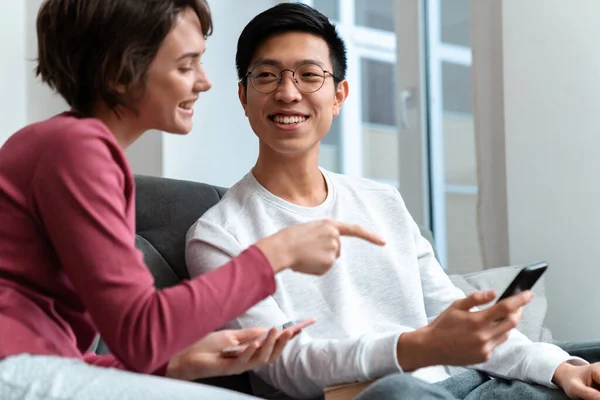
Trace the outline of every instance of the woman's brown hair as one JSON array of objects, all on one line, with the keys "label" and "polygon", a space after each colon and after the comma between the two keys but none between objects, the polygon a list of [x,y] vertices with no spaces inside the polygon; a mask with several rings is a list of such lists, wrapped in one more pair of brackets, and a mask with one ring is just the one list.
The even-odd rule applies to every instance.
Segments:
[{"label": "woman's brown hair", "polygon": [[[208,37],[212,32],[212,18],[206,0],[47,0],[42,4],[37,17],[38,58],[36,75],[62,96],[74,111],[86,116],[90,115],[95,105],[101,100],[116,113],[118,105],[135,110],[135,102],[130,92],[133,86],[144,87],[147,71],[160,46],[173,26],[177,15],[186,8],[194,9],[199,18],[203,34]],[[117,92],[117,87],[126,89]]]}]

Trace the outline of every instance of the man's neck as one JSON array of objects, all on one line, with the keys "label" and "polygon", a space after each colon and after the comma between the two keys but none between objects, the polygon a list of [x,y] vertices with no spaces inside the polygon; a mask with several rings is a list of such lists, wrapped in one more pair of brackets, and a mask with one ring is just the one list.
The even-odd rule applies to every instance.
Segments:
[{"label": "man's neck", "polygon": [[259,155],[257,162],[252,171],[258,182],[270,192],[275,195],[287,201],[297,205],[308,207],[314,207],[323,203],[327,196],[327,186],[323,175],[318,167],[318,155],[315,157],[300,157],[291,159],[287,157],[267,157]]}]

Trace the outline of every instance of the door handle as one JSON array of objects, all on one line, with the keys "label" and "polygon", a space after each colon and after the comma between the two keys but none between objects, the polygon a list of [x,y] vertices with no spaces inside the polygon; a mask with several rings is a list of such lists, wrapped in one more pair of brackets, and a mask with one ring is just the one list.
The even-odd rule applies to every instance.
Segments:
[{"label": "door handle", "polygon": [[404,129],[410,129],[410,126],[408,118],[408,108],[413,106],[413,89],[406,89],[401,91],[399,95],[400,113],[400,120],[401,124]]}]

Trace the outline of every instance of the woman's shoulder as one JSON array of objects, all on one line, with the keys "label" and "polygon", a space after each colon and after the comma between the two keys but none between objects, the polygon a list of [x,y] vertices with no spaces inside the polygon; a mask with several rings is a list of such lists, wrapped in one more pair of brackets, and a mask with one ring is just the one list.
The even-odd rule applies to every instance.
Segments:
[{"label": "woman's shoulder", "polygon": [[81,118],[70,112],[65,112],[42,121],[36,122],[26,126],[19,130],[8,139],[3,147],[12,152],[25,150],[30,154],[35,153],[36,149],[45,153],[50,152],[58,152],[62,153],[71,149],[77,151],[80,146],[100,145],[109,146],[117,145],[116,141],[106,126],[97,119],[89,118]]},{"label": "woman's shoulder", "polygon": [[107,127],[100,121],[94,118],[88,118],[80,117],[71,112],[65,112],[43,121],[30,125],[30,130],[36,133],[51,142],[60,142],[64,145],[68,145],[72,142],[75,146],[82,141],[88,140],[94,138],[102,141],[107,140],[116,144],[116,141]]},{"label": "woman's shoulder", "polygon": [[46,169],[51,169],[57,174],[70,176],[80,174],[99,173],[116,167],[126,173],[129,170],[125,154],[110,131],[101,121],[91,118],[81,118],[68,111],[37,123],[31,124],[15,135],[15,148],[27,148],[32,149],[31,155],[36,166],[37,174],[41,173],[45,175],[49,173]]}]

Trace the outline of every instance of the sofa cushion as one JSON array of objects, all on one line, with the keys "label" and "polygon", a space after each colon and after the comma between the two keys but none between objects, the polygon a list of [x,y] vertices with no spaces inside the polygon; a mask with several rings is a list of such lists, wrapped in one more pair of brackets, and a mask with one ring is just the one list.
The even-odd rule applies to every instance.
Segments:
[{"label": "sofa cushion", "polygon": [[187,181],[145,176],[135,176],[136,190],[136,233],[148,242],[165,261],[180,280],[189,279],[189,275],[185,263],[185,236],[187,231],[205,212],[219,201],[227,189],[206,184]]},{"label": "sofa cushion", "polygon": [[[135,179],[136,189],[136,247],[143,252],[145,262],[154,277],[156,287],[163,288],[172,286],[189,277],[185,261],[185,236],[187,231],[204,213],[221,199],[226,189],[206,184],[187,181],[137,175]],[[251,388],[248,373],[237,375],[197,380],[197,382],[220,387],[244,393],[251,394]],[[99,349],[105,353],[109,351],[100,340]]]},{"label": "sofa cushion", "polygon": [[[492,289],[496,290],[499,295],[505,290],[523,266],[509,266],[489,269],[464,275],[450,274],[450,278],[455,285],[468,295],[478,290],[485,290]],[[523,318],[517,329],[528,337],[531,341],[543,341],[547,342],[551,341],[552,337],[550,332],[543,324],[547,309],[547,301],[545,291],[544,279],[543,275],[534,286],[532,290],[535,295],[531,303],[524,308]],[[494,304],[493,302],[482,307],[484,309],[489,307]]]},{"label": "sofa cushion", "polygon": [[136,235],[135,246],[143,252],[144,261],[154,278],[155,283],[154,283],[157,288],[164,288],[173,286],[180,282],[181,280],[164,258],[148,240],[141,236]]}]

